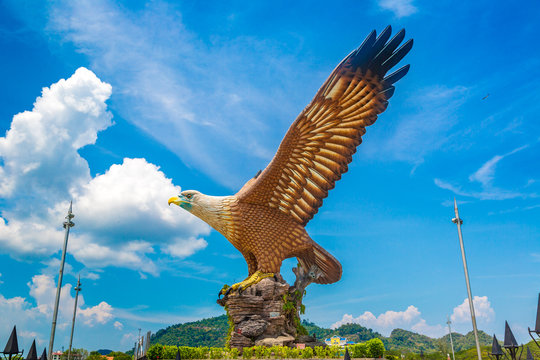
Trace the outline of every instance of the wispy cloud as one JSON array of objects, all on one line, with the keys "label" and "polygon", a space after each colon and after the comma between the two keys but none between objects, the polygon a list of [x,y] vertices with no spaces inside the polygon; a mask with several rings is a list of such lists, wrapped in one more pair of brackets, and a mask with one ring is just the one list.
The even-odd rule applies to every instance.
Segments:
[{"label": "wispy cloud", "polygon": [[[529,145],[524,145],[502,155],[496,155],[480,166],[480,168],[470,175],[468,179],[470,183],[479,183],[481,191],[466,190],[459,186],[438,178],[434,178],[435,185],[439,187],[450,191],[457,195],[475,198],[482,200],[504,200],[516,198],[533,198],[538,196],[533,192],[529,192],[510,190],[501,188],[494,185],[496,167],[499,162],[508,157],[530,147]],[[524,188],[530,185],[530,181],[523,185]]]},{"label": "wispy cloud", "polygon": [[[137,12],[128,10],[107,1],[58,2],[52,7],[48,31],[56,38],[73,43],[90,60],[92,69],[111,82],[116,90],[116,110],[125,118],[145,131],[180,157],[186,163],[209,175],[218,182],[237,189],[246,179],[243,170],[249,168],[249,174],[266,165],[273,155],[280,137],[296,115],[295,88],[297,83],[309,83],[308,74],[297,70],[298,61],[283,53],[280,46],[267,40],[260,41],[252,37],[242,37],[230,39],[215,39],[210,46],[184,26],[181,13],[173,6],[155,0]],[[283,128],[275,126],[276,122],[283,121]]]},{"label": "wispy cloud", "polygon": [[[435,85],[413,90],[413,94],[407,101],[410,107],[408,112],[395,116],[398,119],[388,119],[389,114],[381,114],[379,121],[385,122],[384,127],[384,136],[376,144],[377,139],[369,138],[370,146],[364,146],[359,150],[376,158],[404,161],[411,163],[416,167],[423,163],[426,156],[435,151],[439,151],[451,138],[451,132],[456,123],[456,112],[464,102],[471,89],[461,85],[450,87],[442,85]],[[368,128],[368,132],[374,130]]]},{"label": "wispy cloud", "polygon": [[378,4],[382,9],[392,11],[397,18],[400,18],[412,15],[418,11],[417,7],[413,5],[413,0],[378,0]]},{"label": "wispy cloud", "polygon": [[483,188],[489,188],[493,186],[494,175],[496,166],[498,162],[507,157],[529,147],[529,145],[524,145],[513,150],[505,154],[501,155],[497,155],[492,158],[485,163],[475,172],[469,176],[469,181],[476,181],[480,183]]}]

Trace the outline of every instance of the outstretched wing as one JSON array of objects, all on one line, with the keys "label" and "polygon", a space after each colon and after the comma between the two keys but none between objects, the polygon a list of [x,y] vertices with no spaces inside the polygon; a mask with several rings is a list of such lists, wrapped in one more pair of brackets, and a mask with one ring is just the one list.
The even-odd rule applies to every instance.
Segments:
[{"label": "outstretched wing", "polygon": [[315,215],[329,191],[347,170],[366,127],[374,123],[378,115],[386,109],[389,98],[394,94],[394,83],[403,77],[409,70],[408,64],[385,78],[385,74],[409,52],[413,43],[411,39],[398,48],[405,35],[405,31],[401,30],[388,42],[392,30],[389,25],[377,38],[375,30],[366,38],[360,47],[345,58],[332,73],[311,102],[300,114],[289,129],[273,159],[263,172],[246,183],[237,195],[240,201],[279,209],[296,220],[300,224],[305,225]]}]

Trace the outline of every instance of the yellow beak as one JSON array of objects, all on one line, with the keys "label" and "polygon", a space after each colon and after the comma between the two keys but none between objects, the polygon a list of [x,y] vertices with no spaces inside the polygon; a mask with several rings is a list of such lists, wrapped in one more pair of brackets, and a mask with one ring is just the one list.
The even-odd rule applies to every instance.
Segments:
[{"label": "yellow beak", "polygon": [[178,197],[171,197],[168,201],[168,203],[169,207],[171,203],[173,203],[179,206],[183,201]]}]

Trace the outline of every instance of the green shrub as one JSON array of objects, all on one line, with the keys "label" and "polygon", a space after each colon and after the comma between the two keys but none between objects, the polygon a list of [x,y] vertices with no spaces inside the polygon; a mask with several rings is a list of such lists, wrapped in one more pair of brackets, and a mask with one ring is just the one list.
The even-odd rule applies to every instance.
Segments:
[{"label": "green shrub", "polygon": [[223,359],[224,357],[224,352],[222,348],[215,347],[211,347],[210,349],[209,347],[209,355],[210,359]]},{"label": "green shrub", "polygon": [[253,356],[253,348],[251,348],[245,347],[247,348],[243,348],[243,350],[242,355],[243,359],[251,359]]},{"label": "green shrub", "polygon": [[363,358],[367,357],[367,345],[364,343],[360,343],[349,346],[350,356],[353,358]]},{"label": "green shrub", "polygon": [[155,344],[150,346],[147,352],[147,357],[151,360],[163,359],[163,346],[160,344]]},{"label": "green shrub", "polygon": [[314,351],[315,349],[315,356],[320,359],[324,359],[326,356],[326,349],[324,347],[320,346],[315,346]]},{"label": "green shrub", "polygon": [[237,359],[239,355],[239,350],[236,348],[230,348],[228,352],[229,354],[229,358],[233,359]]},{"label": "green shrub", "polygon": [[165,345],[167,346],[163,346],[163,350],[162,359],[174,359],[176,358],[176,354],[178,350],[179,349],[175,346]]},{"label": "green shrub", "polygon": [[336,345],[331,345],[333,346],[327,346],[326,350],[326,354],[328,358],[339,358],[340,356],[340,352],[341,348],[340,347]]},{"label": "green shrub", "polygon": [[312,359],[314,354],[313,350],[311,347],[307,347],[301,350],[301,358],[304,359]]},{"label": "green shrub", "polygon": [[384,356],[384,352],[385,350],[383,342],[379,339],[378,338],[374,338],[369,340],[365,343],[367,347],[367,356],[373,358],[381,358]]}]

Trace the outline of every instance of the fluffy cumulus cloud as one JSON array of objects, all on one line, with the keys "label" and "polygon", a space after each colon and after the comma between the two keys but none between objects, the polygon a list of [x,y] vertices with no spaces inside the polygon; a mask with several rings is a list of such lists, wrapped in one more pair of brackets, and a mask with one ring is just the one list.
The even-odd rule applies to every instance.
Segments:
[{"label": "fluffy cumulus cloud", "polygon": [[[341,320],[331,325],[334,329],[342,325],[352,323],[359,324],[365,327],[371,328],[381,333],[387,337],[393,329],[398,328],[409,330],[435,338],[441,337],[447,333],[447,328],[442,324],[428,324],[426,320],[422,318],[421,313],[417,307],[411,305],[403,311],[395,311],[389,310],[377,316],[371,312],[367,311],[357,317],[347,314],[344,315]],[[479,322],[484,323],[489,322],[493,319],[495,315],[487,296],[475,296],[473,302],[475,309],[475,313]],[[451,316],[452,322],[458,325],[471,322],[468,299],[465,299],[462,304],[455,307]]]},{"label": "fluffy cumulus cloud", "polygon": [[[495,313],[487,296],[473,296],[473,302],[475,314],[478,321],[489,322],[493,320],[495,316]],[[469,323],[471,319],[469,303],[469,299],[467,297],[463,302],[463,303],[454,308],[453,312],[451,316],[451,320],[456,323]]]},{"label": "fluffy cumulus cloud", "polygon": [[396,328],[410,329],[430,336],[440,336],[440,334],[444,333],[444,329],[440,326],[435,325],[435,326],[428,325],[425,320],[421,318],[421,313],[416,306],[411,305],[403,311],[395,311],[389,310],[377,316],[368,311],[357,317],[356,318],[346,313],[341,320],[333,324],[331,328],[336,328],[344,324],[353,323],[359,324],[365,327],[371,328],[387,336]]},{"label": "fluffy cumulus cloud", "polygon": [[[0,317],[2,321],[0,325],[0,336],[7,337],[12,329],[13,324],[17,324],[18,334],[22,339],[22,343],[30,343],[34,338],[40,346],[46,345],[46,340],[43,336],[50,331],[51,320],[56,294],[56,286],[52,276],[45,274],[39,274],[32,277],[31,281],[27,283],[29,290],[28,297],[17,296],[8,298],[0,294]],[[94,306],[86,306],[83,294],[79,294],[78,305],[78,318],[82,320],[83,326],[93,327],[97,325],[106,325],[114,319],[114,308],[104,301]],[[62,287],[57,324],[57,329],[60,334],[69,330],[72,318],[72,313],[75,299],[71,294],[71,285],[67,284]]]},{"label": "fluffy cumulus cloud", "polygon": [[111,125],[111,114],[107,112],[105,102],[111,95],[111,85],[102,82],[90,71],[81,67],[67,80],[63,79],[49,87],[43,89],[42,96],[37,98],[31,111],[25,111],[14,116],[11,126],[4,137],[0,139],[0,156],[3,160],[2,173],[0,180],[0,196],[10,198],[23,196],[41,202],[49,202],[59,197],[66,197],[73,188],[81,185],[90,179],[88,163],[77,153],[77,149],[96,142],[97,133]]},{"label": "fluffy cumulus cloud", "polygon": [[[176,258],[184,258],[205,247],[208,243],[201,237],[209,233],[209,227],[201,221],[176,208],[169,208],[166,204],[167,199],[181,190],[159,170],[158,166],[149,163],[144,159],[124,159],[122,163],[113,165],[103,174],[92,178],[87,161],[79,155],[78,149],[95,143],[99,132],[112,125],[111,116],[105,103],[111,94],[111,86],[99,80],[93,72],[81,67],[67,80],[62,80],[43,90],[42,96],[38,97],[32,110],[15,115],[6,136],[0,138],[0,196],[6,204],[0,216],[0,247],[17,257],[42,258],[57,252],[62,247],[63,231],[58,225],[65,215],[71,198],[74,203],[77,227],[70,238],[70,252],[90,269],[112,266],[134,269],[143,273],[158,274],[160,270],[151,256],[164,255]],[[100,308],[86,311],[87,316],[103,321],[102,313],[106,312],[106,306],[99,304]],[[97,278],[98,274],[87,269],[88,277]]]}]

